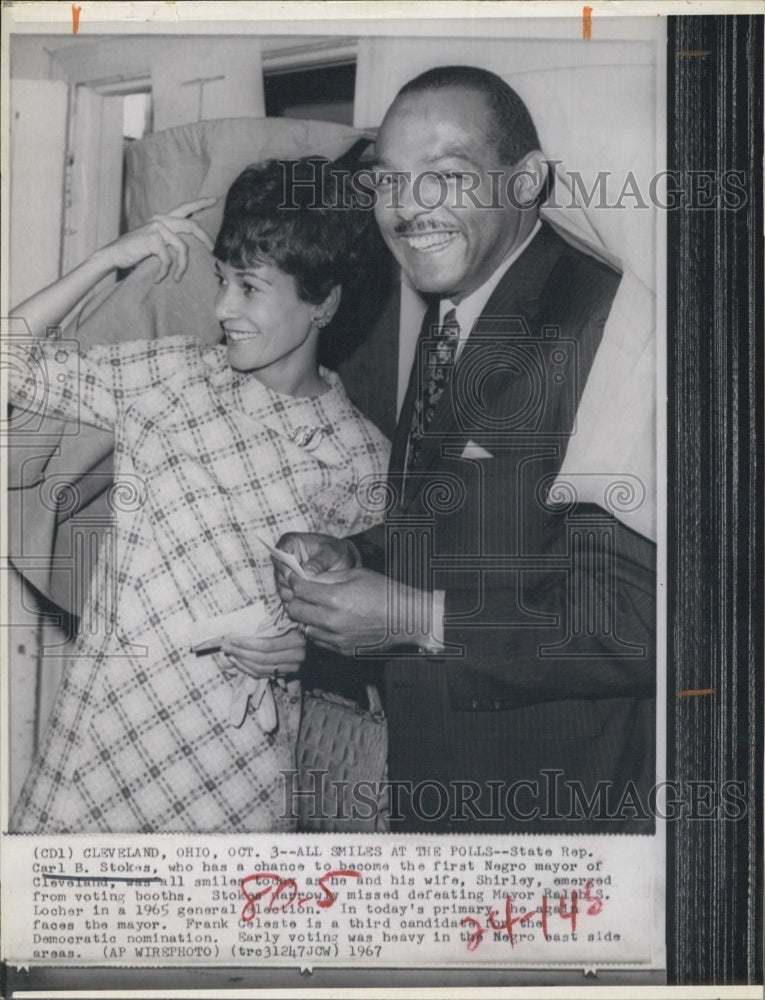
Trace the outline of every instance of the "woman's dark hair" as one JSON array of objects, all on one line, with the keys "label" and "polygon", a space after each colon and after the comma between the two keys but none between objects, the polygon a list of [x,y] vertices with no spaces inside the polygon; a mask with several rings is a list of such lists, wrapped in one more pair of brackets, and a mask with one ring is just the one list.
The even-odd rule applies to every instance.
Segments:
[{"label": "woman's dark hair", "polygon": [[349,286],[362,279],[363,267],[370,259],[370,244],[375,240],[373,215],[355,206],[347,171],[334,171],[329,161],[312,157],[295,160],[273,160],[246,168],[233,183],[227,195],[223,219],[214,250],[217,259],[238,268],[245,268],[260,260],[273,264],[296,279],[298,293],[304,301],[317,304],[323,301],[335,285]]}]

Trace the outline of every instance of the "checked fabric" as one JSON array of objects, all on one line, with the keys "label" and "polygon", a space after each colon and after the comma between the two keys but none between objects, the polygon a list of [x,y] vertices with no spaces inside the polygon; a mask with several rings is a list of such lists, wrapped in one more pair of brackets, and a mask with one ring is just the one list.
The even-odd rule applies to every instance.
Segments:
[{"label": "checked fabric", "polygon": [[[239,676],[223,654],[194,655],[189,640],[192,624],[255,604],[271,612],[279,607],[270,555],[257,537],[275,541],[284,531],[319,531],[341,536],[362,530],[380,518],[361,508],[355,490],[364,474],[384,475],[389,449],[383,436],[352,407],[337,376],[321,369],[328,388],[321,396],[296,398],[271,391],[252,376],[231,370],[223,346],[207,346],[193,337],[171,336],[156,340],[96,346],[55,363],[56,342],[12,345],[20,355],[8,380],[15,405],[39,399],[46,386],[48,411],[113,431],[115,438],[114,541],[99,551],[78,636],[38,756],[10,821],[14,832],[236,832],[289,830],[295,823],[285,812],[283,769],[294,768],[300,709],[299,680],[273,687],[279,726],[263,728],[252,708],[231,723],[232,686]],[[52,366],[65,377],[45,379]],[[261,625],[262,615],[253,615],[253,632]]]},{"label": "checked fabric", "polygon": [[422,445],[437,406],[451,378],[460,337],[460,328],[456,318],[456,311],[452,308],[445,314],[443,323],[434,337],[434,342],[428,349],[426,363],[423,367],[421,389],[415,402],[410,431],[406,468],[408,473],[419,467],[421,461]]}]

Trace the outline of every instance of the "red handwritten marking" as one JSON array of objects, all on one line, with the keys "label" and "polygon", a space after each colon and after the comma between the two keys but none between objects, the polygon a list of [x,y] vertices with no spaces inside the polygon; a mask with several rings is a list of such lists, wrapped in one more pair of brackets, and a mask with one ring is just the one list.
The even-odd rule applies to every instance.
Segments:
[{"label": "red handwritten marking", "polygon": [[[505,918],[503,923],[498,923],[496,911],[490,908],[485,926],[476,916],[470,915],[461,919],[460,925],[471,929],[465,945],[469,951],[475,951],[482,942],[487,930],[507,932],[509,945],[514,948],[516,943],[514,928],[517,924],[523,925],[538,913],[541,917],[541,926],[544,940],[549,942],[551,938],[548,927],[548,896],[544,893],[539,907],[521,914],[513,915],[513,897],[508,894],[505,898]],[[575,935],[577,926],[577,917],[579,913],[579,894],[576,889],[571,891],[571,907],[567,910],[565,893],[558,896],[558,913],[561,919],[571,921],[571,933]],[[588,916],[597,916],[602,911],[603,901],[592,895],[592,880],[587,880],[583,899],[589,904],[586,912]]]},{"label": "red handwritten marking", "polygon": [[320,899],[316,901],[317,906],[324,908],[330,908],[336,900],[336,896],[332,891],[324,882],[332,877],[353,878],[361,879],[362,875],[359,871],[342,869],[327,872],[320,878],[319,883],[321,889],[326,895],[327,899]]},{"label": "red handwritten marking", "polygon": [[467,916],[460,921],[460,926],[473,925],[475,929],[469,936],[466,944],[469,951],[474,951],[481,942],[486,929],[481,924],[475,917]]},{"label": "red handwritten marking", "polygon": [[489,910],[488,922],[492,930],[499,931],[506,930],[512,948],[515,945],[513,927],[518,923],[523,924],[536,914],[536,909],[527,912],[522,916],[512,917],[512,895],[507,895],[505,901],[505,923],[497,925],[494,920],[494,910]]},{"label": "red handwritten marking", "polygon": [[591,895],[592,885],[592,881],[588,880],[585,886],[585,900],[591,904],[586,911],[589,916],[594,916],[599,915],[603,907],[603,900]]},{"label": "red handwritten marking", "polygon": [[578,898],[578,894],[576,890],[572,890],[571,897],[572,904],[570,912],[565,910],[565,896],[559,896],[559,914],[562,919],[567,919],[571,920],[571,929],[572,933],[576,933],[576,928],[578,908],[577,906]]},{"label": "red handwritten marking", "polygon": [[[294,878],[284,878],[276,872],[260,872],[249,875],[241,880],[241,890],[246,901],[243,907],[240,918],[243,922],[251,922],[258,914],[258,902],[270,893],[271,897],[265,908],[267,912],[282,912],[296,905],[298,912],[314,904],[321,908],[330,908],[336,902],[337,896],[327,883],[333,878],[354,878],[359,879],[363,876],[358,871],[346,869],[326,871],[320,878],[318,885],[324,896],[302,895]],[[250,883],[268,883],[256,893],[247,888]]]},{"label": "red handwritten marking", "polygon": [[76,35],[78,31],[79,25],[79,21],[82,8],[79,6],[72,4],[71,10],[72,12],[72,33]]},{"label": "red handwritten marking", "polygon": [[591,38],[592,24],[592,16],[593,8],[589,6],[583,6],[583,15],[582,36],[584,40],[588,40]]}]

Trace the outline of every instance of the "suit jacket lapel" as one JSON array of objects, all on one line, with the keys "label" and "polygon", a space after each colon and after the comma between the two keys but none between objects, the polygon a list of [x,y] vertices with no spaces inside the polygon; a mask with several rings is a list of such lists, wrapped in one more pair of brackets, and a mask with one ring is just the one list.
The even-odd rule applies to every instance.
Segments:
[{"label": "suit jacket lapel", "polygon": [[511,321],[533,316],[538,312],[541,294],[552,270],[559,258],[564,245],[550,227],[543,223],[539,232],[519,258],[513,263],[494,290],[476,323],[477,332],[499,335],[510,333],[517,336],[518,324]]},{"label": "suit jacket lapel", "polygon": [[[551,229],[543,223],[541,230],[521,256],[513,264],[497,285],[476,323],[459,357],[450,383],[437,406],[421,449],[420,472],[425,472],[438,462],[446,433],[451,435],[448,443],[458,446],[468,442],[469,432],[460,435],[453,393],[458,369],[470,365],[479,358],[486,346],[484,337],[523,336],[526,331],[522,321],[533,317],[539,310],[540,295],[561,251],[561,242]],[[390,470],[399,474],[403,472],[408,437],[416,395],[419,390],[419,361],[415,360],[394,443]],[[418,359],[422,337],[430,336],[430,326],[438,321],[437,305],[426,314],[418,343]],[[418,475],[407,485],[406,502],[416,498],[426,479]]]}]

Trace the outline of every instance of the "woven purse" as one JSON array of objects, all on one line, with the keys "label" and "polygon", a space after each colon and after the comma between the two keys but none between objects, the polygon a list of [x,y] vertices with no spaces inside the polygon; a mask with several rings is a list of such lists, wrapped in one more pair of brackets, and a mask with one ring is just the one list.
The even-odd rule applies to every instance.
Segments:
[{"label": "woven purse", "polygon": [[388,747],[387,724],[377,689],[371,684],[367,688],[370,709],[364,709],[354,701],[324,690],[310,690],[303,693],[303,710],[297,748],[298,788],[302,794],[298,798],[298,828],[305,831],[324,832],[385,832],[388,828],[388,793],[384,785]]}]

